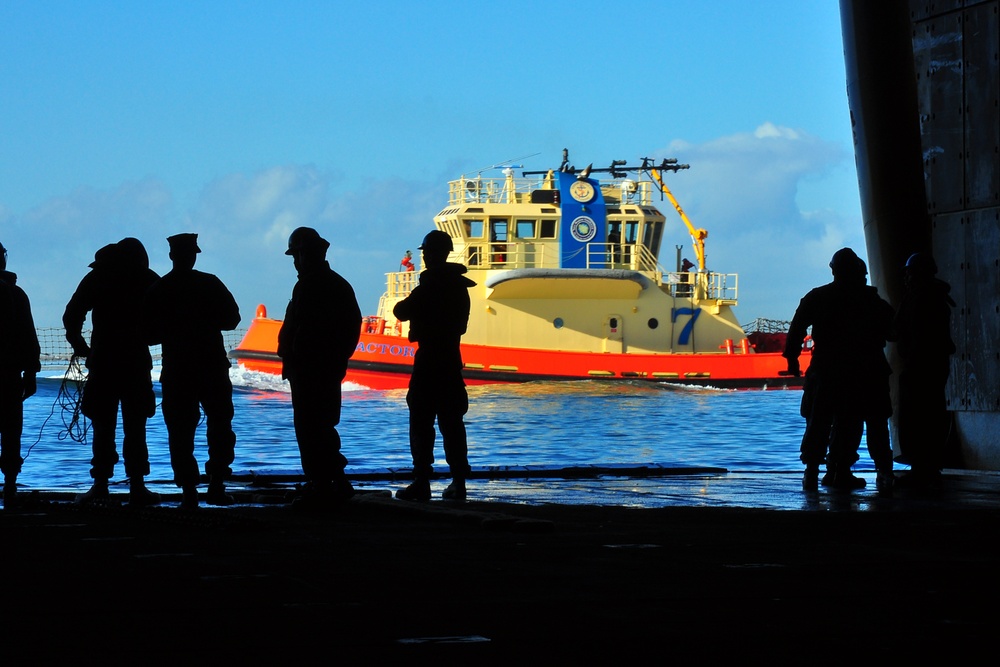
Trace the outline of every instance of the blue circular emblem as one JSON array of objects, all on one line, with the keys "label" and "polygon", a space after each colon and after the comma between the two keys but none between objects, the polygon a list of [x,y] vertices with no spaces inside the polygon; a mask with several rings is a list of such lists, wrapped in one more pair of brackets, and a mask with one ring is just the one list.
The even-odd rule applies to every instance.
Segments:
[{"label": "blue circular emblem", "polygon": [[592,218],[585,216],[579,216],[573,220],[570,226],[570,231],[573,238],[579,242],[584,243],[591,241],[596,236],[597,230],[597,225]]}]

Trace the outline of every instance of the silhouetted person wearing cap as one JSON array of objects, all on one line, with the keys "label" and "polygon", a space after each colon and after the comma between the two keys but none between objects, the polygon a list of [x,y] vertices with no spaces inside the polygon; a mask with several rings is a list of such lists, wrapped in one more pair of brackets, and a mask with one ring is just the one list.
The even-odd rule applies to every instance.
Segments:
[{"label": "silhouetted person wearing cap", "polygon": [[151,344],[162,344],[162,412],[167,429],[171,462],[175,482],[182,490],[182,508],[195,509],[199,502],[197,487],[200,476],[194,449],[195,432],[204,409],[208,458],[204,469],[210,480],[205,501],[213,505],[231,505],[235,500],[225,492],[225,481],[230,477],[236,439],[232,426],[234,411],[229,361],[221,332],[235,329],[241,319],[237,303],[219,277],[193,269],[198,255],[197,234],[177,234],[168,238],[173,269],[150,287],[145,296],[144,313]]},{"label": "silhouetted person wearing cap", "polygon": [[330,244],[312,228],[299,227],[290,234],[286,255],[292,256],[298,275],[278,338],[278,354],[282,359],[282,377],[290,381],[294,426],[304,474],[308,481],[301,498],[296,500],[295,506],[304,509],[321,509],[333,506],[351,496],[354,491],[344,472],[347,460],[341,452],[341,441],[337,428],[341,415],[341,384],[346,374],[349,360],[358,345],[362,318],[353,288],[342,276],[332,270],[325,256]]},{"label": "silhouetted person wearing cap", "polygon": [[[861,261],[851,249],[843,248],[835,253],[830,263],[834,281],[806,294],[800,302],[790,326],[784,353],[791,373],[799,374],[798,359],[807,330],[811,325],[813,343],[812,358],[806,374],[801,413],[806,420],[806,427],[801,446],[800,457],[806,468],[803,480],[803,490],[814,490],[818,487],[819,467],[826,460],[828,473],[823,478],[824,486],[847,490],[864,487],[866,481],[851,474],[851,467],[856,460],[863,420],[858,385],[885,371],[882,367],[872,368],[870,352],[879,340],[883,346],[889,333],[882,301],[875,290],[865,284]],[[831,442],[831,434],[835,421],[840,421],[836,437]],[[829,460],[825,454],[830,446]]]},{"label": "silhouetted person wearing cap", "polygon": [[23,429],[23,402],[36,392],[36,375],[40,370],[40,350],[34,325],[28,296],[16,283],[17,275],[7,270],[7,249],[0,243],[0,341],[0,468],[4,476],[4,508],[12,508],[16,502],[16,482],[23,460],[20,455],[21,438]]},{"label": "silhouetted person wearing cap", "polygon": [[[82,280],[67,306],[63,316],[66,337],[76,356],[86,357],[89,371],[83,392],[82,411],[92,422],[92,488],[77,499],[82,502],[102,501],[109,497],[108,482],[119,459],[114,438],[120,404],[123,435],[122,448],[126,472],[130,485],[129,504],[146,505],[159,503],[159,497],[145,488],[144,478],[149,472],[149,459],[146,438],[146,421],[154,414],[156,403],[150,375],[152,361],[142,328],[141,308],[144,292],[160,277],[149,268],[148,256],[141,242],[132,237],[97,250],[91,270]],[[81,333],[87,312],[91,312],[92,334],[89,347]]]},{"label": "silhouetted person wearing cap", "polygon": [[948,418],[945,392],[950,369],[949,358],[956,350],[950,331],[951,309],[956,305],[949,295],[950,285],[936,277],[937,265],[928,253],[916,253],[907,260],[904,276],[904,292],[896,320],[899,338],[897,347],[902,364],[899,380],[898,415],[899,438],[901,453],[912,469],[900,479],[900,485],[932,489],[939,487],[944,445],[947,437]]},{"label": "silhouetted person wearing cap", "polygon": [[420,274],[419,285],[403,300],[396,304],[392,313],[401,321],[410,321],[409,340],[418,343],[407,399],[410,415],[410,445],[415,479],[407,488],[397,491],[397,497],[406,500],[425,501],[431,499],[430,478],[434,461],[435,419],[441,432],[445,454],[454,481],[443,491],[443,499],[463,501],[466,497],[466,481],[469,471],[467,439],[463,416],[468,412],[468,396],[461,373],[463,366],[459,341],[466,330],[470,311],[469,288],[476,284],[463,275],[468,270],[463,265],[446,261],[453,248],[452,240],[446,232],[435,230],[426,235],[421,246],[425,270]]}]

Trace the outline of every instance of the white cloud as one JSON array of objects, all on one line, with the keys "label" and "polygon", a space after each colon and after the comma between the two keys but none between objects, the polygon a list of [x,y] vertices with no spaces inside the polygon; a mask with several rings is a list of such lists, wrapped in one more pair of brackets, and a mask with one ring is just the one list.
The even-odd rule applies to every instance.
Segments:
[{"label": "white cloud", "polygon": [[247,323],[257,303],[265,303],[271,315],[280,317],[296,277],[291,261],[284,253],[289,234],[299,226],[313,227],[332,244],[327,256],[332,266],[354,285],[362,311],[373,314],[385,286],[385,273],[396,270],[405,248],[415,248],[423,234],[433,228],[432,218],[439,208],[445,186],[392,178],[366,181],[360,190],[344,191],[334,178],[309,166],[285,165],[253,174],[229,174],[206,186],[186,220],[187,230],[205,234],[199,267],[218,274],[236,295]]},{"label": "white cloud", "polygon": [[770,122],[766,122],[754,130],[753,134],[757,138],[783,138],[792,140],[796,140],[800,138],[800,133],[790,128],[776,126]]},{"label": "white cloud", "polygon": [[[819,139],[801,131],[765,123],[754,131],[723,137],[699,145],[676,141],[659,155],[691,164],[690,170],[667,175],[667,182],[695,225],[709,230],[706,248],[709,269],[726,273],[739,272],[740,304],[736,315],[745,322],[757,317],[790,319],[799,298],[811,287],[830,281],[829,258],[839,247],[852,246],[864,257],[863,233],[856,190],[844,193],[843,206],[837,209],[802,210],[797,197],[801,183],[810,182],[811,189],[821,188],[838,166],[852,158],[841,146]],[[668,252],[671,243],[681,244],[686,231],[667,204],[668,232],[663,245]],[[663,258],[672,263],[672,256],[664,251]]]}]

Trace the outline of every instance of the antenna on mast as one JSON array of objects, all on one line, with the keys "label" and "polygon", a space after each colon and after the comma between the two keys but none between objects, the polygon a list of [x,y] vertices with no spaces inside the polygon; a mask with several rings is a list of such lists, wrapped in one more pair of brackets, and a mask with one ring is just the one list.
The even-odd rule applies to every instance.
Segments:
[{"label": "antenna on mast", "polygon": [[477,174],[481,174],[485,171],[503,168],[514,168],[518,169],[523,168],[523,165],[511,164],[516,161],[522,160],[540,155],[538,151],[536,153],[512,158],[475,170]]}]

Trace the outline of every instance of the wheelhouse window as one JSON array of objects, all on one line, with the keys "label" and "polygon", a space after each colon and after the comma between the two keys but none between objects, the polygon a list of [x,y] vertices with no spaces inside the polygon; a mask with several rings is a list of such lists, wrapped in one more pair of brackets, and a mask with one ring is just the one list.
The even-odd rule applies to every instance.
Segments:
[{"label": "wheelhouse window", "polygon": [[536,220],[516,220],[515,232],[516,238],[523,239],[531,239],[536,237]]},{"label": "wheelhouse window", "polygon": [[557,220],[553,219],[542,219],[540,226],[540,238],[545,238],[552,239],[556,238]]},{"label": "wheelhouse window", "polygon": [[[484,238],[485,226],[484,220],[472,219],[467,219],[463,221],[466,236],[470,239],[480,239]],[[467,250],[467,256],[466,260],[469,266],[475,266],[481,264],[482,258],[483,248],[476,244],[470,244]]]},{"label": "wheelhouse window", "polygon": [[470,238],[483,238],[484,234],[484,220],[465,220],[464,223],[466,235]]},{"label": "wheelhouse window", "polygon": [[508,241],[508,219],[490,219],[490,241]]},{"label": "wheelhouse window", "polygon": [[643,244],[654,256],[658,253],[663,224],[662,222],[647,222],[644,228],[643,237]]},{"label": "wheelhouse window", "polygon": [[507,252],[508,230],[509,220],[505,218],[490,218],[490,261],[494,264],[501,265],[507,263]]},{"label": "wheelhouse window", "polygon": [[629,220],[624,223],[624,229],[625,231],[623,239],[624,243],[632,244],[637,243],[639,222],[635,220]]}]

